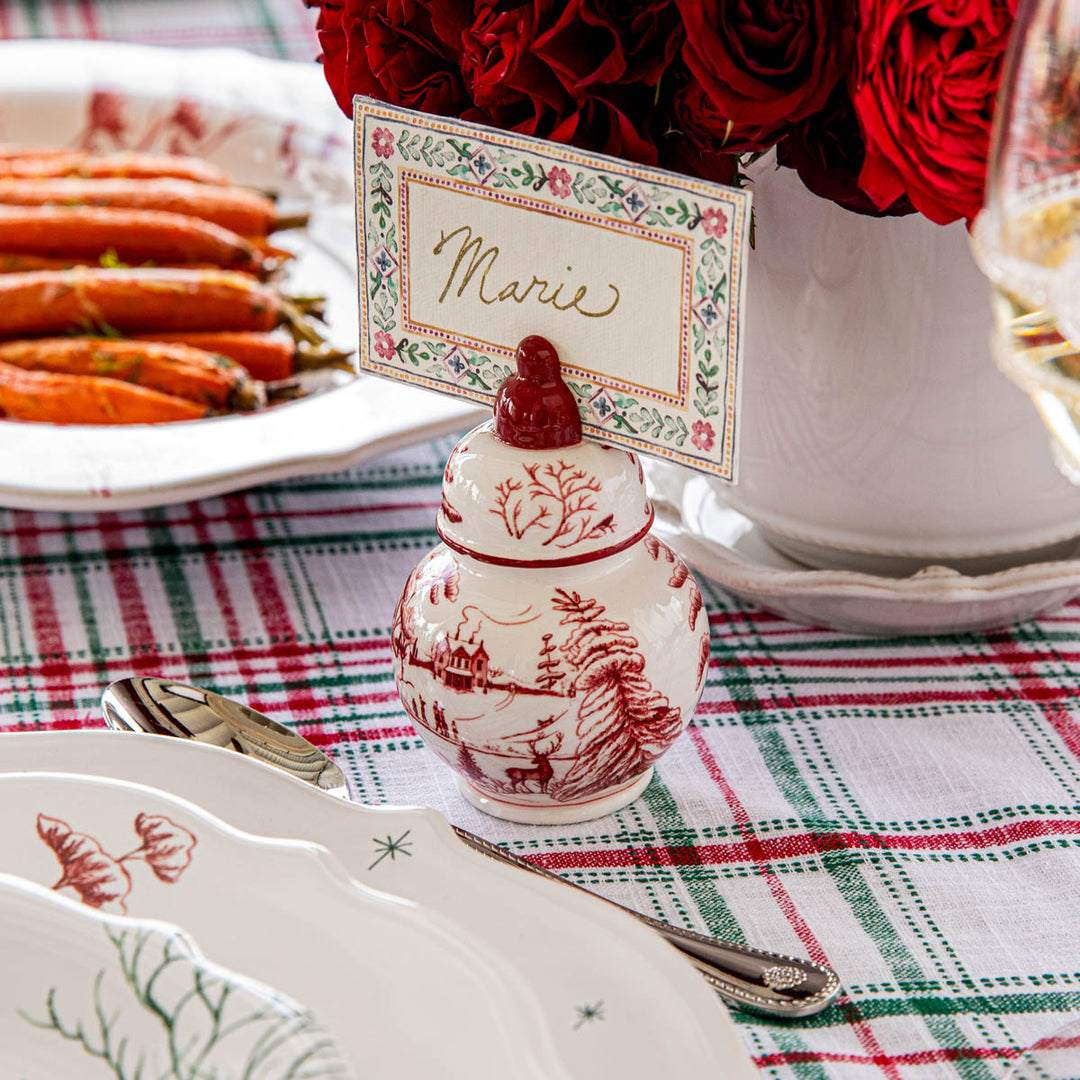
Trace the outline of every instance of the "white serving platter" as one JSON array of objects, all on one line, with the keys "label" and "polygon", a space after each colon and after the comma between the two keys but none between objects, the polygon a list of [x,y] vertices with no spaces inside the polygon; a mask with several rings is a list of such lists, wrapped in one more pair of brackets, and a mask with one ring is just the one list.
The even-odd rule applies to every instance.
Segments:
[{"label": "white serving platter", "polygon": [[[226,750],[166,737],[99,731],[10,733],[0,736],[0,774],[46,770],[140,782],[168,792],[251,834],[292,838],[323,846],[338,859],[350,878],[446,920],[507,975],[506,986],[532,998],[536,1012],[532,1022],[542,1025],[564,1074],[583,1080],[655,1075],[721,1075],[730,1080],[748,1080],[757,1073],[724,1006],[685,959],[634,918],[597,899],[496,862],[465,848],[439,813],[415,808],[371,807],[334,798],[263,764]],[[264,980],[302,1001],[335,1028],[318,994],[283,979]],[[251,967],[233,962],[193,925],[172,919],[192,932],[210,958],[253,975]],[[420,1006],[399,1022],[402,1030],[427,1031]],[[333,915],[320,901],[301,922],[323,919],[333,926]],[[333,957],[328,962],[351,967],[351,961]],[[366,968],[377,978],[378,965]]]},{"label": "white serving platter", "polygon": [[[350,122],[337,109],[319,65],[270,60],[235,50],[171,50],[119,43],[21,40],[0,43],[0,142],[139,149],[197,154],[226,169],[237,182],[278,191],[284,203],[311,209],[309,228],[275,235],[299,255],[289,272],[288,287],[297,292],[326,294],[331,343],[343,349],[356,349],[357,299]],[[290,476],[336,471],[391,449],[469,427],[481,414],[474,405],[363,374],[320,394],[261,412],[173,424],[108,427],[0,422],[0,506],[47,510],[113,510],[154,506],[212,495]]]},{"label": "white serving platter", "polygon": [[312,1013],[272,989],[208,962],[185,932],[165,923],[105,914],[18,877],[0,873],[0,951],[4,959],[4,978],[0,982],[0,1073],[29,1080],[115,1080],[140,1068],[149,1076],[198,1075],[269,1080],[349,1080],[355,1076],[332,1035]]}]

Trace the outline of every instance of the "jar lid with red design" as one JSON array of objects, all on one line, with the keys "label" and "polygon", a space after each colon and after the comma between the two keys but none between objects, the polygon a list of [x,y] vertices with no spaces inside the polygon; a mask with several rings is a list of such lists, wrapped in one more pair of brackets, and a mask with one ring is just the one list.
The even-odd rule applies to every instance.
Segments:
[{"label": "jar lid with red design", "polygon": [[511,566],[570,565],[591,561],[631,546],[648,532],[653,516],[637,454],[583,438],[576,399],[561,378],[559,359],[554,347],[539,335],[524,338],[516,353],[517,374],[505,380],[497,395],[493,419],[466,434],[453,450],[445,470],[437,530],[450,548],[488,562]]}]

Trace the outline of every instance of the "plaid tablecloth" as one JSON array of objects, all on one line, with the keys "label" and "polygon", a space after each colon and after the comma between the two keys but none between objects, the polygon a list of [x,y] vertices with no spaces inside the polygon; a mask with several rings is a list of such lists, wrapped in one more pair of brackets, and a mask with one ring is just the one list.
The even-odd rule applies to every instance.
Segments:
[{"label": "plaid tablecloth", "polygon": [[[234,695],[296,728],[335,754],[367,802],[421,803],[605,895],[673,923],[820,959],[837,968],[847,988],[840,1004],[812,1020],[780,1024],[737,1014],[747,1046],[764,1074],[777,1077],[997,1078],[1018,1052],[1080,1013],[1080,707],[1074,703],[1080,660],[1080,604],[1008,632],[927,639],[866,639],[804,628],[751,608],[702,579],[713,635],[708,684],[700,710],[641,800],[592,825],[539,828],[496,822],[466,805],[446,770],[419,741],[395,695],[388,633],[395,598],[411,567],[433,542],[441,470],[451,439],[402,451],[344,474],[279,483],[224,497],[154,510],[93,515],[0,511],[0,648],[7,677],[0,686],[0,729],[97,726],[99,694],[110,679],[158,672]],[[0,4],[0,34],[110,37],[166,44],[239,44],[304,59],[315,53],[309,17],[298,0],[31,2]]]}]

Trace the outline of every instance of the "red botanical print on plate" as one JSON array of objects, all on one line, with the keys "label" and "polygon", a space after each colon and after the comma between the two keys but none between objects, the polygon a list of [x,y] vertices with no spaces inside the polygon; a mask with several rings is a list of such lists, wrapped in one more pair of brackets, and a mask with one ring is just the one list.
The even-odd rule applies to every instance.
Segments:
[{"label": "red botanical print on plate", "polygon": [[126,899],[132,888],[132,879],[124,863],[144,861],[158,879],[174,884],[190,864],[192,851],[197,842],[194,835],[165,816],[140,813],[135,817],[134,830],[142,842],[138,848],[118,857],[109,855],[95,838],[75,831],[63,820],[39,814],[37,818],[37,834],[53,851],[62,868],[61,877],[51,888],[58,891],[68,886],[75,890],[84,904],[97,909],[114,903],[121,912],[126,912]]},{"label": "red botanical print on plate", "polygon": [[526,479],[508,477],[497,485],[495,491],[495,507],[489,512],[501,518],[510,538],[521,539],[534,528],[547,534],[541,545],[567,549],[583,542],[597,539],[615,530],[613,515],[609,514],[597,520],[597,504],[595,496],[601,489],[601,481],[580,467],[560,459],[557,463],[521,464]]},{"label": "red botanical print on plate", "polygon": [[[100,151],[125,150],[208,157],[241,132],[267,124],[268,118],[255,115],[235,117],[215,123],[203,104],[187,99],[175,100],[155,109],[137,126],[129,119],[130,101],[125,95],[109,90],[97,89],[90,93],[85,106],[85,125],[70,143],[81,150]],[[295,173],[298,163],[295,145],[296,124],[287,124],[278,130],[277,156],[284,175],[291,176]]]}]

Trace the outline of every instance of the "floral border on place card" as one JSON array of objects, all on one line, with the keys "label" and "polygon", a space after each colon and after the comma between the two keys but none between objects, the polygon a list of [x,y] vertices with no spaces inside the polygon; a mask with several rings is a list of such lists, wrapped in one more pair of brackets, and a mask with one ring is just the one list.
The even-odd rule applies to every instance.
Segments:
[{"label": "floral border on place card", "polygon": [[[585,433],[602,441],[656,454],[734,482],[736,478],[745,253],[750,216],[750,193],[576,150],[563,145],[400,109],[357,96],[355,114],[361,367],[371,372],[478,402],[489,402],[513,368],[513,348],[525,333],[544,333],[560,348],[565,379],[578,398]],[[515,243],[543,268],[566,267],[568,281],[504,273]],[[466,327],[450,308],[471,303],[473,316]],[[457,223],[463,221],[482,215],[485,229]],[[666,299],[654,309],[648,303],[654,292]]]}]

